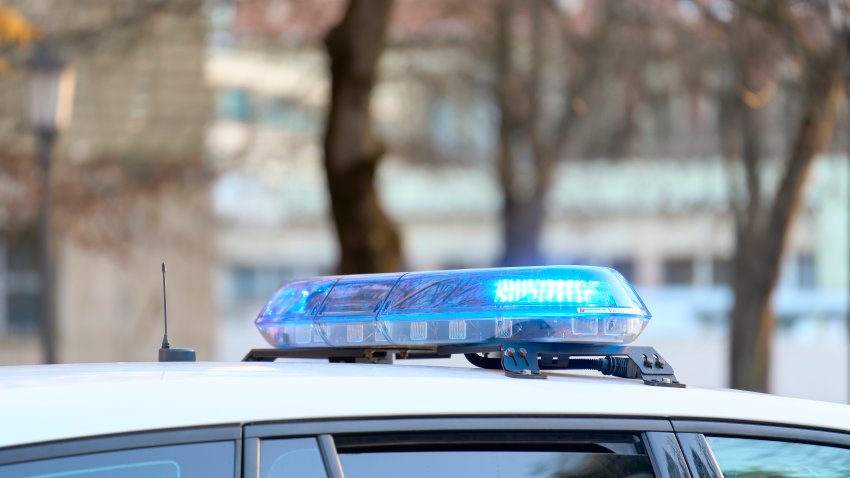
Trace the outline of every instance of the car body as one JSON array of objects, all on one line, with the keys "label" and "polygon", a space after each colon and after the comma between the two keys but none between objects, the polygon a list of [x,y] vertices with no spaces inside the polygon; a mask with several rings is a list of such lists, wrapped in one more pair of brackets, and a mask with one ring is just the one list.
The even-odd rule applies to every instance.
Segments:
[{"label": "car body", "polygon": [[0,367],[0,477],[203,476],[239,477],[337,476],[490,476],[494,471],[501,476],[720,476],[721,472],[785,472],[793,476],[850,476],[850,406],[744,392],[651,386],[635,380],[550,371],[547,381],[509,378],[502,371],[456,367],[289,361],[264,363],[138,363]]},{"label": "car body", "polygon": [[[240,363],[196,363],[191,349],[172,349],[164,336],[159,363],[98,364],[7,367],[0,372],[0,477],[79,478],[123,477],[301,478],[460,477],[670,477],[693,478],[728,476],[847,476],[850,471],[850,407],[750,393],[686,388],[656,349],[629,345],[650,321],[650,313],[624,277],[610,269],[576,266],[552,266],[537,268],[488,269],[317,278],[284,285],[272,298],[254,323],[272,348],[251,350]],[[463,354],[476,368],[392,364],[397,359],[424,359]],[[606,376],[575,372],[592,369]]]}]

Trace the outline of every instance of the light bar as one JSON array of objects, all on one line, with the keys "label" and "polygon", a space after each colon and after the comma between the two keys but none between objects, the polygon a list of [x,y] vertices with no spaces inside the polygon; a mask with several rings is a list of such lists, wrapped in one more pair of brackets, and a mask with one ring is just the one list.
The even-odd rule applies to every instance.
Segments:
[{"label": "light bar", "polygon": [[580,266],[548,266],[544,267],[481,269],[326,277],[291,282],[277,291],[256,319],[255,324],[268,342],[278,348],[340,347],[497,344],[509,341],[554,342],[576,342],[602,344],[623,344],[633,342],[652,317],[630,284],[617,271],[607,268]]}]

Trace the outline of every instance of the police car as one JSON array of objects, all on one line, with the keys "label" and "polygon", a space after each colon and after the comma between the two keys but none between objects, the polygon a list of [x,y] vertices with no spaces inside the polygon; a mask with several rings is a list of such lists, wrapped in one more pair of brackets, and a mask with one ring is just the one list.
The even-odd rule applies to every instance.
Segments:
[{"label": "police car", "polygon": [[[657,350],[629,345],[652,320],[646,306],[622,276],[608,268],[557,266],[318,278],[290,283],[275,294],[256,319],[256,326],[273,348],[250,351],[242,363],[178,362],[0,367],[0,477],[229,477],[787,477],[850,477],[850,407],[743,392],[707,390],[685,386]],[[440,357],[463,353],[476,368],[391,365],[394,360]],[[191,360],[191,352],[163,347],[162,359]]]}]

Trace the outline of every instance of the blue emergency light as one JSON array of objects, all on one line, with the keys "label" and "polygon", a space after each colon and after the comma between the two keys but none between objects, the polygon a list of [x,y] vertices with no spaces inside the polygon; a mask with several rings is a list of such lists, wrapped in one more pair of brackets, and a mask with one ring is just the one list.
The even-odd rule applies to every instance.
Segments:
[{"label": "blue emergency light", "polygon": [[399,347],[503,344],[508,342],[543,343],[628,344],[640,334],[651,318],[649,311],[626,279],[614,269],[583,266],[549,266],[539,267],[480,269],[323,277],[290,282],[277,291],[254,322],[268,343],[279,349],[297,349],[323,347]]}]

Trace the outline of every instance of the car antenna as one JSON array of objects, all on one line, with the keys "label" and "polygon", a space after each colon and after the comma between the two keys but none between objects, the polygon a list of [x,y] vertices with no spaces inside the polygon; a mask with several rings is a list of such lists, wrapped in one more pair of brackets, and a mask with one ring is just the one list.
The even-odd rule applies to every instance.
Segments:
[{"label": "car antenna", "polygon": [[168,340],[167,315],[166,280],[166,265],[163,261],[161,265],[162,277],[163,305],[164,333],[162,343],[158,355],[159,362],[189,362],[196,361],[196,354],[193,349],[185,348],[172,348]]}]

